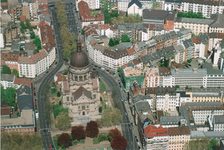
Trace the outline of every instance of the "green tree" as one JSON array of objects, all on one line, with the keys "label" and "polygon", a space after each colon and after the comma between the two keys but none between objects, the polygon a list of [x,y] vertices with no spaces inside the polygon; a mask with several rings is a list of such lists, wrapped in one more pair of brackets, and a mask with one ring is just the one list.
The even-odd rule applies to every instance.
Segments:
[{"label": "green tree", "polygon": [[10,106],[16,107],[16,100],[15,102],[16,94],[16,89],[12,88],[10,88],[4,89],[1,85],[1,102],[2,104],[6,104]]},{"label": "green tree", "polygon": [[71,119],[68,114],[68,112],[63,112],[59,114],[56,118],[56,123],[55,124],[56,128],[58,128],[60,130],[65,130],[70,128]]},{"label": "green tree", "polygon": [[62,41],[63,49],[63,57],[65,61],[68,61],[71,55],[76,47],[76,36],[71,33],[68,29],[68,22],[65,10],[65,7],[61,0],[57,0],[56,3],[57,16],[60,26],[60,33]]},{"label": "green tree", "polygon": [[53,113],[55,118],[59,115],[64,112],[67,113],[68,111],[68,109],[63,107],[62,105],[56,104],[57,105],[53,105]]},{"label": "green tree", "polygon": [[11,72],[11,73],[17,77],[19,77],[19,73],[16,69],[12,69]]},{"label": "green tree", "polygon": [[26,27],[26,26],[25,22],[21,21],[23,22],[20,22],[20,29],[21,33],[25,33]]},{"label": "green tree", "polygon": [[109,41],[108,45],[112,47],[119,44],[119,39],[115,38],[110,38]]},{"label": "green tree", "polygon": [[42,47],[41,45],[41,41],[39,37],[37,36],[36,35],[33,41],[34,45],[35,43],[36,49],[38,52]]},{"label": "green tree", "polygon": [[169,67],[169,59],[164,58],[160,60],[160,67]]},{"label": "green tree", "polygon": [[219,149],[219,145],[217,140],[213,138],[213,139],[210,140],[208,146],[208,150],[218,150]]},{"label": "green tree", "polygon": [[32,32],[31,30],[30,34],[30,38],[33,39],[36,37],[36,36],[33,30]]},{"label": "green tree", "polygon": [[28,30],[33,31],[33,28],[30,22],[30,20],[26,19],[25,24],[26,22],[26,29],[30,29]]},{"label": "green tree", "polygon": [[121,38],[121,42],[130,42],[130,37],[126,34],[122,34]]},{"label": "green tree", "polygon": [[2,65],[1,72],[3,74],[11,74],[11,69],[6,65]]}]

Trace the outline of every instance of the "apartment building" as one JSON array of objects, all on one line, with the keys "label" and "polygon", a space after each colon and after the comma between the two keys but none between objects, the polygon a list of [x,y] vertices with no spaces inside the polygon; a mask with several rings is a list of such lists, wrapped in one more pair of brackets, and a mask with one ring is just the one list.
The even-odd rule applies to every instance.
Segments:
[{"label": "apartment building", "polygon": [[147,31],[145,30],[147,30],[142,23],[124,23],[126,24],[121,24],[117,25],[117,37],[121,38],[120,37],[124,34],[126,34],[130,37],[131,41],[144,41],[149,40],[149,36]]},{"label": "apartment building", "polygon": [[158,126],[148,125],[148,126],[144,128],[144,132],[146,143],[146,149],[149,150],[163,150],[168,149],[168,144],[169,140],[168,129],[166,128],[162,128],[164,127]]},{"label": "apartment building", "polygon": [[182,103],[190,102],[192,101],[189,95],[184,92],[180,91],[177,92],[174,87],[157,87],[156,98],[156,108],[157,110],[170,111],[176,111],[177,107],[181,106]]},{"label": "apartment building", "polygon": [[1,78],[0,83],[1,85],[4,89],[9,88],[14,86],[14,84],[13,84],[15,80],[15,75],[7,74],[1,74]]},{"label": "apartment building", "polygon": [[175,29],[179,29],[184,27],[184,28],[192,30],[193,33],[197,35],[200,33],[224,33],[224,14],[214,14],[216,15],[212,15],[212,17],[208,19],[190,18],[176,18],[174,23],[174,27]]},{"label": "apartment building", "polygon": [[205,69],[191,70],[193,69],[174,69],[176,70],[171,70],[172,77],[173,81],[173,86],[177,85],[181,87],[187,87],[185,86],[192,87],[201,87],[205,86],[206,80],[207,70]]},{"label": "apartment building", "polygon": [[224,10],[224,8],[223,1],[211,0],[212,1],[200,0],[196,1],[192,0],[183,0],[181,3],[180,11],[188,12],[201,13],[202,13],[203,16],[207,18],[211,17],[212,14],[216,14],[217,13],[222,14]]},{"label": "apartment building", "polygon": [[132,1],[130,0],[117,0],[117,7],[118,11],[125,12],[127,12],[128,4]]},{"label": "apartment building", "polygon": [[176,127],[178,127],[182,125],[186,125],[186,121],[183,116],[161,116],[159,121],[160,121],[161,126],[165,128]]},{"label": "apartment building", "polygon": [[186,55],[187,55],[184,47],[182,46],[184,45],[176,45],[178,46],[175,45],[174,47],[176,52],[174,61],[177,63],[182,63],[186,61],[187,59],[186,60]]},{"label": "apartment building", "polygon": [[186,144],[190,141],[190,131],[189,127],[183,126],[179,127],[172,127],[168,128],[169,141],[168,144],[168,150],[180,150],[184,149]]},{"label": "apartment building", "polygon": [[212,127],[213,131],[224,131],[224,115],[215,115],[216,116],[213,116],[212,126],[213,128]]},{"label": "apartment building", "polygon": [[189,95],[192,100],[192,102],[224,102],[224,97],[223,93],[224,91],[216,89],[210,88],[201,89],[199,88],[195,88],[197,89],[193,89],[190,91],[185,92]]},{"label": "apartment building", "polygon": [[179,115],[184,117],[185,120],[186,118],[186,125],[193,131],[203,131],[205,132],[211,129],[211,120],[212,116],[219,115],[223,115],[224,111],[223,103],[217,102],[191,102],[189,103],[183,103],[179,108]]},{"label": "apartment building", "polygon": [[211,19],[205,19],[189,18],[178,18],[175,20],[174,27],[175,29],[186,28],[186,29],[190,29],[192,32],[193,33],[197,35],[200,33],[208,33],[209,29],[209,25],[214,21]]},{"label": "apartment building", "polygon": [[184,126],[178,127],[163,128],[163,127],[155,125],[156,126],[150,125],[148,125],[148,126],[144,128],[144,132],[147,146],[147,150],[179,150],[184,148],[185,144],[187,144],[190,140],[190,130],[189,128]]},{"label": "apartment building", "polygon": [[165,0],[163,4],[163,5],[162,9],[168,11],[180,10],[181,8],[181,2],[183,1],[179,0]]},{"label": "apartment building", "polygon": [[157,68],[146,68],[145,71],[145,79],[144,84],[145,82],[145,87],[157,87],[159,86],[160,78],[159,73],[159,69]]},{"label": "apartment building", "polygon": [[110,69],[115,70],[120,67],[132,60],[133,60],[137,57],[134,55],[135,51],[131,46],[133,45],[130,43],[120,43],[119,45],[115,46],[112,48],[105,46],[104,46],[99,43],[102,43],[102,40],[99,39],[99,36],[94,36],[92,35],[88,37],[86,41],[87,48],[90,59],[91,59],[96,63],[101,66],[105,68],[109,68]]},{"label": "apartment building", "polygon": [[102,13],[99,13],[94,16],[93,15],[91,12],[90,8],[88,3],[84,1],[80,1],[78,4],[78,8],[80,16],[81,22],[82,27],[87,26],[90,24],[104,24],[104,17]]}]

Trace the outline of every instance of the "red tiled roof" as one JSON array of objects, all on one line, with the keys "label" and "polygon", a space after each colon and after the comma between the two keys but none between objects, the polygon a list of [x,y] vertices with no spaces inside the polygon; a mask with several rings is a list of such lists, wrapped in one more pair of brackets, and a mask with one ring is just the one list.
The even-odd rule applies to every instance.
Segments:
[{"label": "red tiled roof", "polygon": [[132,47],[128,48],[127,51],[128,55],[133,55],[135,53],[135,49]]},{"label": "red tiled roof", "polygon": [[34,64],[41,60],[45,57],[47,57],[47,54],[45,50],[43,49],[44,50],[39,50],[41,51],[29,57],[25,56],[23,56],[19,57],[18,63],[25,64]]},{"label": "red tiled roof", "polygon": [[52,49],[55,45],[55,40],[53,32],[53,30],[49,24],[43,21],[42,20],[39,24],[40,32],[41,34],[41,38],[42,44],[45,50],[46,49],[48,51]]},{"label": "red tiled roof", "polygon": [[166,128],[160,127],[162,126],[157,127],[152,125],[148,125],[148,126],[144,128],[144,133],[147,138],[151,138],[159,136],[168,136],[168,129]]},{"label": "red tiled roof", "polygon": [[27,17],[26,19],[26,16],[22,15],[18,18],[20,18],[20,21],[26,21]]},{"label": "red tiled roof", "polygon": [[172,136],[183,135],[190,135],[190,131],[189,127],[183,126],[181,127],[174,127],[168,128],[168,135]]},{"label": "red tiled roof", "polygon": [[66,81],[66,78],[63,74],[59,73],[57,74],[56,75],[57,79],[56,82]]},{"label": "red tiled roof", "polygon": [[85,35],[88,36],[93,34],[97,34],[96,29],[92,26],[84,26],[83,30],[84,30]]},{"label": "red tiled roof", "polygon": [[32,80],[27,78],[20,78],[16,77],[14,83],[15,84],[20,85],[24,85],[30,87],[31,87],[32,83]]},{"label": "red tiled roof", "polygon": [[192,40],[192,42],[196,44],[200,44],[201,42],[200,38],[198,37],[193,37]]},{"label": "red tiled roof", "polygon": [[10,115],[11,109],[9,106],[2,106],[1,109],[1,115]]},{"label": "red tiled roof", "polygon": [[100,24],[98,25],[99,29],[104,30],[105,30],[110,28],[109,24]]},{"label": "red tiled roof", "polygon": [[19,58],[19,54],[8,53],[2,52],[1,53],[1,59],[5,61],[10,61],[17,62]]},{"label": "red tiled roof", "polygon": [[78,4],[79,11],[80,15],[82,21],[93,21],[95,20],[100,21],[104,19],[104,18],[103,14],[97,14],[95,17],[91,15],[90,9],[88,5],[85,1],[80,1]]}]

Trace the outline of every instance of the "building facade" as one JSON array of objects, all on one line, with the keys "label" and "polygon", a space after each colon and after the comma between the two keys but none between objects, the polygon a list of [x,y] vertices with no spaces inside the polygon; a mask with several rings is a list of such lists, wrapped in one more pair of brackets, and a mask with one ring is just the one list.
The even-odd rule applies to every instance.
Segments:
[{"label": "building facade", "polygon": [[90,65],[88,60],[88,56],[83,52],[81,50],[81,43],[78,43],[77,50],[71,58],[70,63],[68,76],[67,80],[63,83],[62,87],[63,95],[63,106],[69,109],[69,115],[72,119],[72,125],[83,124],[85,124],[91,120],[95,120],[100,118],[100,116],[99,107],[100,103],[99,82],[98,77],[93,77],[91,72],[90,69]]}]

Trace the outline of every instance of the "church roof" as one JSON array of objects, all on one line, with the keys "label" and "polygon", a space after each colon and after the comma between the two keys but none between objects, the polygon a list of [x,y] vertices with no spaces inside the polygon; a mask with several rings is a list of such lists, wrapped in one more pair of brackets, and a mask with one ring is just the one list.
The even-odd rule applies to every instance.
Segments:
[{"label": "church roof", "polygon": [[83,51],[81,50],[82,46],[81,47],[81,42],[78,42],[77,45],[77,50],[72,56],[70,61],[70,65],[74,67],[81,68],[85,67],[89,65],[89,62],[87,54]]},{"label": "church roof", "polygon": [[142,8],[142,5],[140,1],[138,0],[132,0],[130,3],[129,1],[128,8],[132,6],[134,4],[135,4],[140,8]]},{"label": "church roof", "polygon": [[82,86],[80,87],[73,93],[72,94],[75,100],[79,99],[82,95],[84,95],[89,98],[92,99],[92,95],[90,91],[89,91],[83,87]]}]

